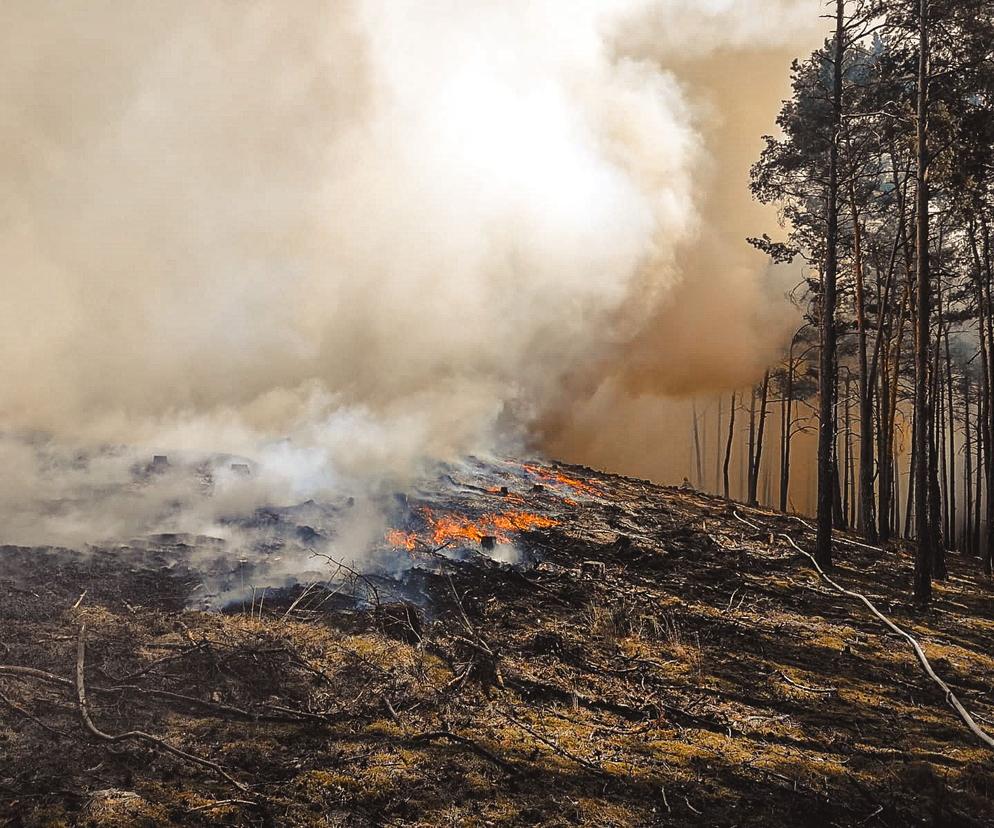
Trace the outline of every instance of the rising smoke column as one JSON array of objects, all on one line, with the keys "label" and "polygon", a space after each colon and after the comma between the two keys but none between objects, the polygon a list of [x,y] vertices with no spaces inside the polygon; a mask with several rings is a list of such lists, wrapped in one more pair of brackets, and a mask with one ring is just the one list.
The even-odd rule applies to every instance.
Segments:
[{"label": "rising smoke column", "polygon": [[0,419],[6,429],[44,431],[69,441],[108,441],[242,452],[284,434],[345,469],[381,473],[426,455],[447,456],[494,444],[495,434],[561,403],[563,383],[606,363],[638,330],[677,280],[673,255],[699,228],[694,183],[702,158],[694,105],[660,55],[647,53],[642,41],[655,29],[668,49],[680,50],[681,31],[742,38],[745,4],[634,0],[463,2],[149,2],[9,0],[0,7],[0,121],[5,183],[0,199],[0,248],[6,276],[0,314]]}]

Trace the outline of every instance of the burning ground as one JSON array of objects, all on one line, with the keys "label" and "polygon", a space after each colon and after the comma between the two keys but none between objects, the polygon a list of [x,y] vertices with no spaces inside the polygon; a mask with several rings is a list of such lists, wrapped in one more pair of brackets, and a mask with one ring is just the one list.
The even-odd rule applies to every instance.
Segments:
[{"label": "burning ground", "polygon": [[[329,543],[356,505],[348,500],[259,508],[234,520],[253,554],[232,555],[230,538],[164,533],[82,553],[56,548],[4,547],[0,572],[0,815],[8,825],[496,825],[989,825],[994,819],[994,775],[990,761],[919,669],[909,649],[852,601],[828,589],[780,532],[807,549],[813,540],[803,524],[698,494],[566,466],[479,461],[448,468],[403,496],[383,497],[386,525],[361,562],[336,558]],[[901,548],[879,552],[839,540],[840,582],[865,594],[920,640],[936,668],[980,720],[994,719],[994,621],[990,589],[971,560],[957,558],[929,613],[916,615],[905,604],[911,559]]]}]

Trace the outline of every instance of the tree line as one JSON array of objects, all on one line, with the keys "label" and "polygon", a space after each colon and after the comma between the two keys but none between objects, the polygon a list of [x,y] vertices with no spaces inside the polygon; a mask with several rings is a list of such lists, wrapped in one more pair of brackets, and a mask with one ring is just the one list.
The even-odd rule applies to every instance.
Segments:
[{"label": "tree line", "polygon": [[768,370],[748,402],[732,396],[721,480],[727,497],[736,411],[749,413],[746,496],[757,503],[766,423],[773,406],[779,406],[780,476],[776,505],[788,510],[792,445],[800,430],[817,430],[817,559],[824,568],[832,565],[832,530],[852,525],[873,545],[903,537],[915,542],[915,600],[928,604],[934,579],[944,578],[949,550],[980,557],[990,576],[994,547],[994,228],[994,0],[832,0],[833,33],[821,49],[791,65],[792,91],[750,176],[754,198],[778,207],[785,236],[749,239],[776,262],[803,262],[807,276],[796,295],[805,317],[778,365]]}]

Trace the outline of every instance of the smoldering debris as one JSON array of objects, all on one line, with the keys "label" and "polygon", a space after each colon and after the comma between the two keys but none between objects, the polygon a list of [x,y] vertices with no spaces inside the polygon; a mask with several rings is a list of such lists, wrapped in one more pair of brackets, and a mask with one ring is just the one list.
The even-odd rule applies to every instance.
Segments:
[{"label": "smoldering debris", "polygon": [[[393,502],[422,555],[401,579],[368,573],[281,590],[249,589],[223,613],[183,612],[198,577],[177,567],[156,571],[158,552],[68,554],[55,550],[0,548],[0,560],[33,570],[33,579],[14,585],[0,573],[4,738],[0,766],[0,815],[31,824],[87,820],[110,800],[129,802],[126,824],[254,823],[274,812],[282,825],[311,826],[318,819],[355,825],[461,823],[562,824],[565,801],[574,821],[589,825],[699,822],[703,812],[714,825],[808,824],[813,813],[826,824],[859,825],[884,812],[894,824],[912,824],[924,812],[941,814],[946,823],[987,828],[994,818],[987,749],[961,726],[905,648],[857,602],[820,588],[806,561],[783,537],[810,549],[814,534],[793,518],[745,508],[701,493],[543,463],[528,464],[546,479],[534,493],[536,475],[518,464],[486,460],[452,464]],[[886,554],[839,539],[845,563],[836,577],[852,582],[854,573],[926,641],[938,671],[970,695],[969,707],[988,720],[994,713],[981,690],[994,676],[987,643],[994,627],[979,563],[956,555],[936,613],[914,613],[902,601],[913,555],[899,547]],[[428,493],[443,493],[450,516],[525,511],[561,522],[515,535],[515,544],[535,558],[527,568],[499,565],[478,552],[463,562],[432,554],[435,528],[417,510]],[[255,515],[259,524],[286,529],[329,516],[325,505],[305,502]],[[84,687],[91,721],[107,733],[149,734],[121,748],[93,736],[80,714]],[[179,548],[202,538],[158,538]],[[585,483],[599,493],[577,491],[567,480]]]},{"label": "smoldering debris", "polygon": [[457,463],[434,463],[398,491],[378,480],[374,486],[359,481],[305,491],[302,500],[296,487],[287,488],[262,459],[223,454],[202,456],[173,451],[141,456],[135,448],[103,447],[82,451],[61,447],[50,440],[7,438],[0,445],[9,457],[18,458],[23,484],[0,505],[20,519],[4,529],[0,542],[79,559],[116,558],[128,569],[168,575],[185,583],[189,607],[218,610],[255,601],[257,596],[310,591],[314,599],[350,581],[352,601],[368,602],[371,579],[378,579],[383,590],[418,603],[417,590],[405,584],[414,568],[439,568],[477,557],[498,566],[527,566],[535,556],[518,542],[521,534],[558,525],[581,500],[599,497],[597,485],[539,463],[522,463],[500,458],[468,458]]}]

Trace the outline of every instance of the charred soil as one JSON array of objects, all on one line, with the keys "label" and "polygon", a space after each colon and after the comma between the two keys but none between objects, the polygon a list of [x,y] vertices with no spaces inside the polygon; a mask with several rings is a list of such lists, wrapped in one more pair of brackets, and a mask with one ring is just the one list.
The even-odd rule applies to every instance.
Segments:
[{"label": "charred soil", "polygon": [[[780,532],[811,550],[814,538],[801,522],[698,494],[562,465],[543,472],[566,475],[579,494],[557,508],[554,525],[533,524],[514,536],[527,562],[513,567],[477,554],[459,562],[431,555],[404,576],[409,601],[370,580],[364,601],[344,600],[361,576],[283,591],[221,613],[189,610],[196,580],[187,573],[118,554],[0,548],[0,824],[15,826],[250,825],[630,825],[981,826],[994,824],[994,757],[960,724],[903,640],[889,633],[857,603],[829,589]],[[909,604],[912,562],[907,550],[855,547],[839,536],[837,580],[871,599],[920,641],[938,671],[981,722],[994,721],[994,614],[991,589],[973,560],[954,557],[931,610],[917,613]],[[540,515],[549,493],[492,491],[494,502],[514,494]]]}]

